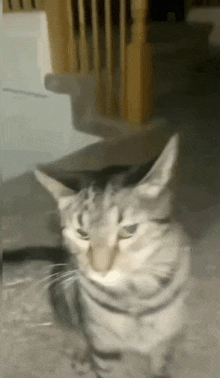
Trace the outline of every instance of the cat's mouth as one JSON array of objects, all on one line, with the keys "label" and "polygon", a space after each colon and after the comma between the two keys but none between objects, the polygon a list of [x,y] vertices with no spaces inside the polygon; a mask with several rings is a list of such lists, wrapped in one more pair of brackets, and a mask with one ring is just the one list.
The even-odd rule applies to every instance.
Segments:
[{"label": "cat's mouth", "polygon": [[112,269],[114,264],[115,258],[118,254],[119,252],[118,248],[112,247],[114,248],[108,249],[102,248],[94,248],[90,247],[88,252],[87,257],[91,266],[92,270],[97,273],[100,277],[105,277],[112,272]]},{"label": "cat's mouth", "polygon": [[118,271],[114,270],[111,270],[107,272],[95,272],[97,271],[90,272],[90,274],[88,276],[89,281],[95,284],[110,285],[114,286],[122,279],[122,275]]}]

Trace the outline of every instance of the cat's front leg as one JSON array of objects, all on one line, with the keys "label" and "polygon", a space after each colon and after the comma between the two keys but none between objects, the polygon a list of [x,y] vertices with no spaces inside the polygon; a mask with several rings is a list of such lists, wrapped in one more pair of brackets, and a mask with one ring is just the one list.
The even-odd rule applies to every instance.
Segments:
[{"label": "cat's front leg", "polygon": [[[56,277],[52,281],[49,290],[49,296],[55,317],[60,324],[68,329],[70,334],[72,349],[71,353],[72,366],[75,372],[80,375],[87,374],[90,369],[90,349],[89,344],[82,327],[82,317],[81,308],[78,291],[78,284],[73,275],[71,286],[67,280],[70,280],[71,274],[70,276],[71,271],[65,271],[65,265],[59,264],[52,270],[51,277]],[[67,281],[69,285],[66,285]]]},{"label": "cat's front leg", "polygon": [[171,363],[174,356],[174,348],[169,344],[171,343],[163,343],[160,345],[151,352],[151,366],[153,374],[153,378],[171,378],[169,371],[170,363]]},{"label": "cat's front leg", "polygon": [[105,352],[100,350],[100,351],[96,349],[93,349],[92,356],[93,365],[93,369],[95,372],[97,376],[97,378],[125,378],[125,375],[122,374],[122,365],[121,354],[118,352],[113,351]]},{"label": "cat's front leg", "polygon": [[155,348],[151,351],[151,364],[152,370],[154,373],[154,378],[173,378],[173,374],[170,372],[174,369],[172,369],[176,362],[176,356],[178,348],[184,341],[185,334],[183,328],[182,330],[170,339],[161,343]]},{"label": "cat's front leg", "polygon": [[71,365],[75,372],[80,375],[84,375],[88,373],[90,371],[91,367],[91,349],[89,346],[88,340],[86,338],[82,330],[78,329],[79,330],[74,330],[73,335],[73,341],[72,360]]},{"label": "cat's front leg", "polygon": [[98,378],[153,378],[150,361],[150,356],[145,356],[138,352],[130,351],[120,353],[95,353],[93,357],[95,362],[95,369]]}]

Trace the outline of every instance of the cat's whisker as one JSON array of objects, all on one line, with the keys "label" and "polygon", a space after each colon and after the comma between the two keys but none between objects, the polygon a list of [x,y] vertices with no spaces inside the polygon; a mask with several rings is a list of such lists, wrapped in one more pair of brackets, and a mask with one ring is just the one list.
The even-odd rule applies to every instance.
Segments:
[{"label": "cat's whisker", "polygon": [[50,283],[49,281],[47,285],[46,285],[49,289],[50,285],[51,285],[55,283],[56,282],[63,280],[65,280],[66,276],[68,278],[70,276],[75,276],[78,274],[74,271],[70,271],[60,274],[59,275],[59,276],[52,279]]},{"label": "cat's whisker", "polygon": [[60,263],[58,264],[51,264],[46,267],[45,266],[45,271],[49,271],[53,268],[58,267],[64,267],[69,265],[66,263]]},{"label": "cat's whisker", "polygon": [[68,264],[66,263],[58,263],[54,264],[51,264],[47,267],[50,268],[57,267],[68,266]]},{"label": "cat's whisker", "polygon": [[55,279],[62,279],[62,278],[70,275],[71,274],[75,273],[77,270],[73,270],[73,271],[64,272],[64,273],[57,272],[49,275],[40,280],[26,289],[21,296],[18,297],[18,300],[21,301],[33,290],[40,285],[45,283],[52,279],[54,283],[56,281],[52,278],[55,277]]},{"label": "cat's whisker", "polygon": [[[67,278],[64,282],[65,289],[66,289],[79,278],[78,276],[76,277],[71,277]],[[67,285],[65,284],[68,283]]]},{"label": "cat's whisker", "polygon": [[38,286],[42,284],[47,281],[48,281],[53,277],[58,275],[59,273],[60,272],[52,274],[51,274],[38,281],[34,284],[27,288],[19,299],[23,298],[28,292],[34,289]]},{"label": "cat's whisker", "polygon": [[[64,283],[70,279],[74,281],[77,279],[78,279],[78,275],[74,272],[70,271],[68,272],[65,273],[67,274],[63,274],[56,278],[52,280],[52,282],[47,283],[41,291],[40,293],[39,291],[39,297],[42,297],[47,290],[55,283],[63,280]],[[67,277],[66,279],[64,278]]]},{"label": "cat's whisker", "polygon": [[73,271],[69,271],[69,272],[64,273],[66,274],[61,274],[60,276],[55,278],[56,279],[51,280],[53,281],[49,283],[49,286],[58,281],[61,280],[65,281],[66,276],[68,280],[69,276],[74,277],[79,275],[77,273]]},{"label": "cat's whisker", "polygon": [[32,290],[33,290],[43,283],[48,281],[53,277],[58,275],[60,273],[53,273],[55,274],[51,274],[45,277],[44,278],[39,280],[35,283],[29,287],[25,290],[24,291],[21,296],[18,296],[17,298],[17,302],[18,300],[20,304],[21,303],[25,300],[24,299],[28,297],[28,294],[32,292]]}]

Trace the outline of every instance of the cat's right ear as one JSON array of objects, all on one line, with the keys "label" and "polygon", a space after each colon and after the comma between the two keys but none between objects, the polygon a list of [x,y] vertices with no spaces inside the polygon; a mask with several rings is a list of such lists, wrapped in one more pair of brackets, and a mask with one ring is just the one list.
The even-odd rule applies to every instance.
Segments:
[{"label": "cat's right ear", "polygon": [[168,187],[169,184],[172,179],[175,168],[177,162],[179,147],[179,134],[174,134],[170,139],[163,150],[161,154],[145,177],[139,183],[137,187],[140,194],[146,196],[154,198],[158,196],[162,193],[164,189]]},{"label": "cat's right ear", "polygon": [[62,210],[66,207],[73,201],[73,197],[77,194],[74,191],[68,188],[58,181],[41,171],[37,170],[34,171],[35,176],[38,181],[53,197],[57,203],[60,210]]}]

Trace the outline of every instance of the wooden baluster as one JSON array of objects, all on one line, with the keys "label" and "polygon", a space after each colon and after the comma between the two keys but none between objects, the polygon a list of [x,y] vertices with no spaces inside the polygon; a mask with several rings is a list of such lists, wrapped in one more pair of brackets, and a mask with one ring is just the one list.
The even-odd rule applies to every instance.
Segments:
[{"label": "wooden baluster", "polygon": [[72,55],[70,56],[70,51],[77,50],[77,44],[74,45],[73,32],[73,25],[71,20],[70,11],[70,4],[71,0],[45,0],[45,9],[47,18],[49,39],[50,44],[51,56],[52,67],[53,73],[58,74],[72,73],[77,66],[77,62],[73,63],[72,59],[77,59],[77,54]]},{"label": "wooden baluster", "polygon": [[20,1],[18,0],[11,0],[12,10],[14,12],[20,12],[22,10]]},{"label": "wooden baluster", "polygon": [[105,24],[106,46],[106,56],[107,78],[107,85],[106,89],[107,93],[106,92],[107,97],[106,102],[106,115],[112,117],[116,116],[117,112],[117,106],[115,94],[114,81],[114,64],[113,57],[114,59],[113,52],[113,48],[112,42],[113,44],[112,36],[111,13],[112,9],[111,8],[111,0],[105,0]]},{"label": "wooden baluster", "polygon": [[105,112],[105,90],[103,81],[102,76],[101,67],[100,46],[99,30],[98,11],[98,7],[97,0],[92,0],[92,20],[93,42],[93,54],[94,66],[96,73],[96,94],[95,92],[96,100],[96,106],[99,113],[104,114]]},{"label": "wooden baluster", "polygon": [[33,9],[32,2],[31,0],[23,0],[23,10],[26,11],[34,11],[35,9],[34,7]]},{"label": "wooden baluster", "polygon": [[94,66],[97,72],[100,72],[101,70],[100,53],[99,49],[100,47],[99,34],[98,27],[99,29],[98,22],[98,15],[97,0],[92,0],[92,19],[93,43],[93,47],[94,51],[93,52]]},{"label": "wooden baluster", "polygon": [[146,121],[152,116],[153,106],[152,80],[153,78],[151,52],[150,44],[146,40],[146,18],[148,7],[148,0],[132,0],[132,7],[133,22],[132,29],[132,41],[126,49],[125,69],[123,103],[123,112],[125,120],[133,123],[135,128],[141,128],[141,124]]},{"label": "wooden baluster", "polygon": [[125,68],[125,60],[126,36],[126,0],[120,0],[120,72],[120,79],[121,91],[120,96],[121,94],[120,111],[122,117],[123,115],[123,103],[122,101],[124,88]]},{"label": "wooden baluster", "polygon": [[86,29],[85,13],[84,2],[83,0],[78,0],[79,21],[80,35],[79,45],[80,65],[80,73],[84,74],[88,74],[90,70],[90,58],[89,45],[87,40]]},{"label": "wooden baluster", "polygon": [[3,0],[3,13],[16,12],[28,12],[35,11],[44,10],[44,0],[36,0],[34,1],[35,7],[33,5],[33,1],[31,0]]},{"label": "wooden baluster", "polygon": [[[44,0],[35,0],[36,10],[44,10]],[[28,1],[30,2],[31,0]]]},{"label": "wooden baluster", "polygon": [[3,13],[10,13],[12,11],[10,7],[10,3],[11,4],[9,0],[3,0]]},{"label": "wooden baluster", "polygon": [[67,13],[69,29],[68,49],[69,59],[69,69],[70,73],[76,73],[79,71],[78,52],[78,42],[75,33],[75,29],[73,13],[72,0],[68,0],[67,3]]}]

